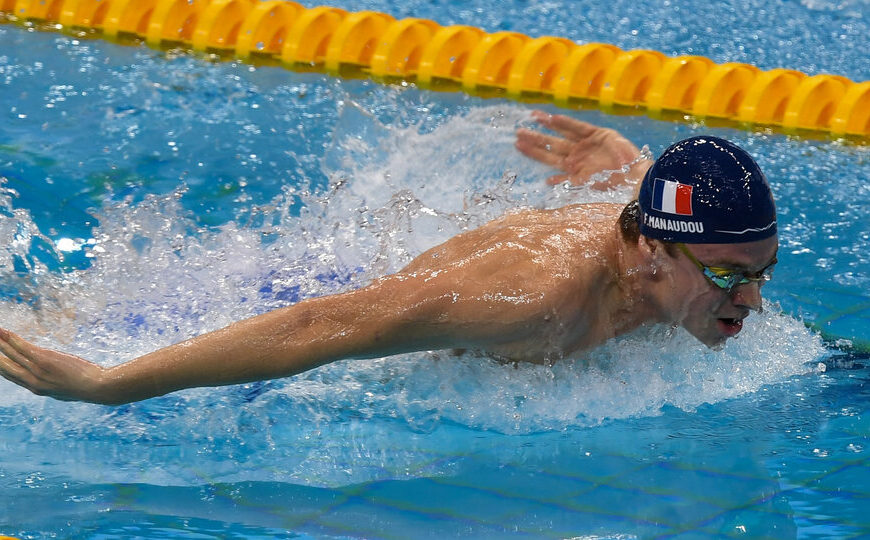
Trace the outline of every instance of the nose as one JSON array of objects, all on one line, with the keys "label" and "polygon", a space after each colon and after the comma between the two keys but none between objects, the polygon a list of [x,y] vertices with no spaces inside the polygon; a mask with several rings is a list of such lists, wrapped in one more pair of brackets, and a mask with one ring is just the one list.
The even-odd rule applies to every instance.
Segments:
[{"label": "nose", "polygon": [[761,286],[759,282],[750,282],[734,287],[731,291],[731,302],[737,307],[745,308],[757,312],[761,312],[762,308]]}]

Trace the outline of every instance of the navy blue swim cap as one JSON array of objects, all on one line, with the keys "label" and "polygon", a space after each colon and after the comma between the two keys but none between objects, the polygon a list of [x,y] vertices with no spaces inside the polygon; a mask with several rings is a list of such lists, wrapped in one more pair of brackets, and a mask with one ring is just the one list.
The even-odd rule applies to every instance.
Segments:
[{"label": "navy blue swim cap", "polygon": [[669,242],[692,243],[743,243],[765,239],[777,233],[775,206],[769,184],[753,158],[741,148],[721,138],[710,136],[696,136],[673,144],[656,160],[643,179],[638,199],[641,212],[638,217],[641,235]]}]

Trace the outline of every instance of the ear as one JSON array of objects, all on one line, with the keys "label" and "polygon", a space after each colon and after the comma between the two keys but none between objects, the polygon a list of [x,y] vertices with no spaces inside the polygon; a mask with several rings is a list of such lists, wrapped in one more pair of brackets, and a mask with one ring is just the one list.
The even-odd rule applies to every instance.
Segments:
[{"label": "ear", "polygon": [[645,261],[654,269],[669,269],[674,262],[673,258],[666,245],[662,241],[646,237],[641,235],[638,240],[638,249]]},{"label": "ear", "polygon": [[646,261],[652,262],[656,257],[658,252],[663,251],[663,246],[656,240],[647,237],[643,235],[639,235],[637,243],[638,250]]}]

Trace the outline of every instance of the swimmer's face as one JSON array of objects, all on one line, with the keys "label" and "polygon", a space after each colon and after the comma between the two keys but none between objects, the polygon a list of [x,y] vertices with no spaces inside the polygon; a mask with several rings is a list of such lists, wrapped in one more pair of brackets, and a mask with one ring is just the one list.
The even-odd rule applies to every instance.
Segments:
[{"label": "swimmer's face", "polygon": [[[683,254],[679,252],[674,267],[679,304],[677,319],[683,327],[708,347],[720,346],[729,338],[737,335],[742,329],[743,320],[753,311],[760,311],[762,304],[761,288],[763,282],[752,282],[734,286],[729,292],[717,287],[706,278],[696,264]],[[775,236],[761,241],[738,244],[691,244],[686,247],[696,259],[707,266],[725,268],[751,276],[761,272],[775,260],[778,242]]]}]

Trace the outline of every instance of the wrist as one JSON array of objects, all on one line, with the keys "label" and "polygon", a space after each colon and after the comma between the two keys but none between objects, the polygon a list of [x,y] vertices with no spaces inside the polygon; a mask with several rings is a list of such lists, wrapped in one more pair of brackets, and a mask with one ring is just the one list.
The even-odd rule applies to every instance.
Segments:
[{"label": "wrist", "polygon": [[652,165],[654,161],[653,157],[646,145],[639,152],[637,156],[629,165],[629,170],[626,176],[627,180],[633,183],[640,183],[647,171]]},{"label": "wrist", "polygon": [[120,405],[130,402],[123,396],[128,393],[122,390],[122,378],[117,374],[117,366],[112,368],[105,368],[99,367],[98,371],[93,376],[88,394],[87,401],[104,405]]}]

